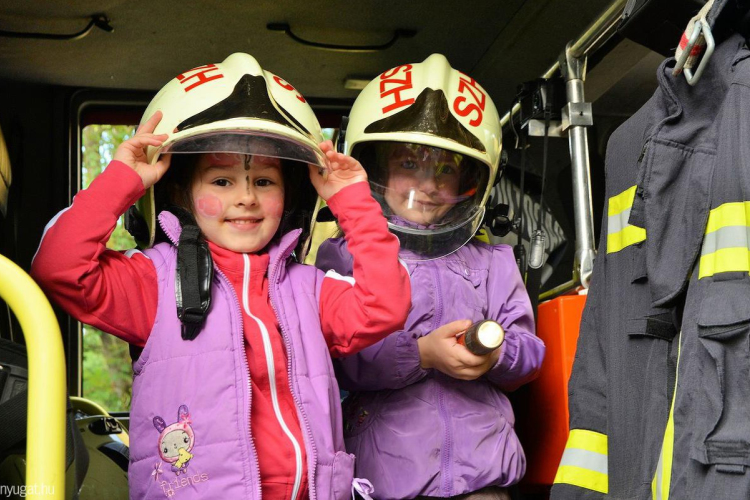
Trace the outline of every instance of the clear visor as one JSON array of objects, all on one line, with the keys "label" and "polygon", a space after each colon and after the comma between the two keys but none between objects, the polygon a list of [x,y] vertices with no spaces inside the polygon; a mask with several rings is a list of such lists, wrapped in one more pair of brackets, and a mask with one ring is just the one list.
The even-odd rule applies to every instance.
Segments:
[{"label": "clear visor", "polygon": [[482,221],[483,212],[482,201],[488,185],[489,167],[473,158],[445,149],[413,143],[391,142],[373,142],[356,145],[352,153],[363,165],[368,174],[374,197],[379,201],[387,218],[391,229],[400,239],[402,248],[418,254],[423,258],[437,258],[453,252],[465,244],[475,233]]},{"label": "clear visor", "polygon": [[324,155],[320,149],[288,137],[272,134],[253,131],[219,131],[190,137],[166,145],[159,154],[204,153],[214,153],[248,155],[297,161],[307,164],[312,164],[324,168],[326,164]]}]

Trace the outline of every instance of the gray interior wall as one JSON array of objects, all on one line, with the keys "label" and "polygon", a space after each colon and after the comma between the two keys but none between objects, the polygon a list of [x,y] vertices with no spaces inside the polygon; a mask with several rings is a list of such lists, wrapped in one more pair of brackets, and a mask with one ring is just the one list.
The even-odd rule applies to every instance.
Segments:
[{"label": "gray interior wall", "polygon": [[[45,225],[58,211],[67,206],[69,188],[67,114],[65,108],[70,92],[65,89],[42,85],[0,82],[0,125],[7,144],[13,172],[7,216],[0,215],[0,252],[28,272]],[[22,341],[22,333],[16,320],[9,312],[6,304],[0,300],[0,337]],[[77,330],[72,329],[68,316],[59,309],[54,307],[62,331],[65,350],[77,349]],[[72,375],[78,367],[69,365],[69,380],[76,379]]]}]

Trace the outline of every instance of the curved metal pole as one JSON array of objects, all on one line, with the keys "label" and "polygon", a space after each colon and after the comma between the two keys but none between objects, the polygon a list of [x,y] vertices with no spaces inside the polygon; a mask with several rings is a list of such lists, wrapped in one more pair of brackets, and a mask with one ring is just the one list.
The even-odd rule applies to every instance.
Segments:
[{"label": "curved metal pole", "polygon": [[[550,78],[560,71],[566,82],[566,89],[568,104],[566,108],[570,122],[568,132],[573,178],[573,189],[576,242],[575,260],[572,281],[555,290],[567,290],[572,284],[579,283],[588,289],[593,269],[593,264],[596,254],[594,239],[590,177],[589,155],[586,128],[592,124],[590,105],[584,102],[584,84],[587,56],[598,48],[610,38],[614,32],[625,8],[627,0],[614,0],[602,13],[598,18],[585,29],[575,42],[571,41],[567,46],[560,59],[544,73],[543,78]],[[521,107],[517,104],[501,118],[501,126],[505,127]]]},{"label": "curved metal pole", "polygon": [[51,307],[45,296],[33,280],[21,268],[4,256],[0,255],[0,296],[14,312],[23,330],[28,354],[28,404],[26,470],[26,499],[46,499],[65,498],[65,439],[66,383],[65,360],[60,329]]},{"label": "curved metal pole", "polygon": [[[566,90],[568,102],[567,108],[571,123],[568,131],[570,155],[571,159],[576,242],[576,248],[574,262],[574,281],[576,277],[584,287],[588,288],[593,270],[593,263],[596,255],[594,238],[591,191],[590,186],[590,170],[587,134],[586,130],[588,125],[574,122],[570,110],[577,109],[583,109],[575,105],[586,105],[584,97],[584,81],[586,69],[586,56],[579,58],[573,57],[570,45],[563,54],[561,69],[566,82]],[[587,113],[590,120],[590,108],[586,111],[580,111],[582,117]]]}]

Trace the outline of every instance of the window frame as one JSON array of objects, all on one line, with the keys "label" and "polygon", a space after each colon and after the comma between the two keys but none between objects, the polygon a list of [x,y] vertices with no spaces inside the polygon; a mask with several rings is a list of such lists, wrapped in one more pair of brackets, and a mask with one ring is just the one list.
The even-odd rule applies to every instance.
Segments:
[{"label": "window frame", "polygon": [[[116,124],[125,116],[131,116],[134,111],[140,109],[141,115],[155,93],[151,92],[125,91],[90,89],[83,89],[73,93],[70,98],[68,112],[69,119],[68,128],[69,159],[68,206],[72,203],[73,197],[80,191],[82,179],[81,170],[82,156],[81,152],[83,127],[93,122],[86,121],[90,115],[111,116]],[[69,392],[71,396],[83,397],[83,330],[82,323],[68,315],[64,338],[67,349],[67,358],[66,363]]]}]

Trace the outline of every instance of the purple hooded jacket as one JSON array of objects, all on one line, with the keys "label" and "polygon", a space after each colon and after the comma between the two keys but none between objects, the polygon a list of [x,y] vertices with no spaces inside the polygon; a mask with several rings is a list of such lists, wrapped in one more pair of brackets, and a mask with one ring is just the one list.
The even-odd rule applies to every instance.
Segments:
[{"label": "purple hooded jacket", "polygon": [[[182,341],[180,320],[176,316],[175,291],[176,247],[166,242],[145,251],[154,264],[159,280],[159,302],[153,330],[140,357],[134,365],[133,399],[131,404],[130,499],[259,499],[261,491],[257,454],[249,437],[251,399],[249,373],[243,342],[242,316],[238,299],[229,281],[218,271],[214,277],[211,306],[202,333],[193,341]],[[269,293],[286,345],[290,383],[305,440],[311,500],[350,499],[353,478],[354,456],[344,451],[339,393],[328,348],[320,327],[318,304],[324,274],[313,267],[287,263],[300,232],[294,230],[269,250]],[[161,227],[173,242],[178,240],[181,229],[174,215],[164,212],[160,216]]]},{"label": "purple hooded jacket", "polygon": [[[436,260],[410,261],[404,251],[411,280],[412,306],[404,328],[356,355],[337,361],[337,373],[342,388],[353,392],[344,402],[346,449],[357,457],[356,474],[372,481],[377,499],[406,499],[421,495],[445,497],[471,492],[490,485],[504,486],[518,482],[526,470],[525,456],[514,430],[513,410],[503,391],[510,391],[535,378],[541,366],[545,349],[543,343],[535,334],[532,309],[511,248],[506,245],[491,246],[474,240],[450,255]],[[459,319],[495,319],[505,328],[506,336],[498,362],[488,373],[473,382],[455,379],[435,370],[421,369],[417,340],[442,325]],[[352,258],[343,239],[332,239],[320,246],[316,265],[323,270],[333,269],[342,274],[351,274]]]}]

